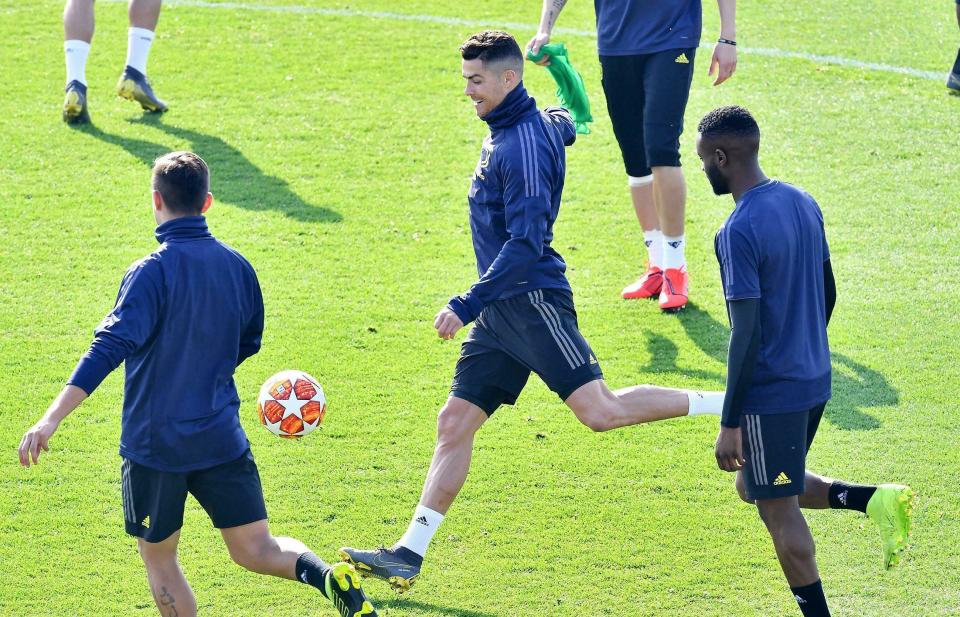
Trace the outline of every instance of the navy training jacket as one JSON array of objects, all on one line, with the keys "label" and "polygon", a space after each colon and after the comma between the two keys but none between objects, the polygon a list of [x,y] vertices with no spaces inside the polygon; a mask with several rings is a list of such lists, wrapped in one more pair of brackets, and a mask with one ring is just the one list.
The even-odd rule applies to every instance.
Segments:
[{"label": "navy training jacket", "polygon": [[261,291],[254,269],[243,256],[211,235],[203,216],[187,216],[169,221],[155,229],[160,248],[132,265],[123,278],[115,306],[94,331],[95,339],[67,382],[90,394],[124,360],[126,373],[119,455],[145,466],[163,471],[180,472],[209,468],[238,458],[250,446],[238,417],[240,401],[233,378],[235,367],[260,349],[264,312]]},{"label": "navy training jacket", "polygon": [[565,275],[566,263],[551,246],[553,235],[552,227],[558,215],[565,176],[565,147],[573,144],[576,138],[575,126],[568,111],[557,106],[540,111],[521,83],[494,109],[484,118],[492,131],[484,142],[468,195],[472,236],[480,278],[467,292],[450,300],[448,305],[466,325],[476,319],[487,304],[541,288],[571,289]]}]

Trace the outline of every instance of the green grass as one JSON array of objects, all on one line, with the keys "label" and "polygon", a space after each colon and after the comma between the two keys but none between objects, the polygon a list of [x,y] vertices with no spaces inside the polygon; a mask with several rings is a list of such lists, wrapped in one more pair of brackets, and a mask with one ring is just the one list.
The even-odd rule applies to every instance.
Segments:
[{"label": "green grass", "polygon": [[[464,197],[485,129],[462,94],[457,47],[476,27],[361,17],[167,6],[150,62],[150,77],[173,111],[151,119],[112,95],[126,46],[124,4],[98,3],[98,29],[88,68],[93,128],[72,130],[58,120],[63,68],[59,2],[0,0],[2,98],[0,104],[0,453],[0,616],[155,615],[135,543],[123,533],[117,449],[123,376],[118,371],[64,424],[38,468],[19,469],[13,450],[59,389],[88,344],[92,328],[110,308],[125,266],[155,247],[148,197],[149,162],[167,149],[193,148],[211,163],[216,203],[208,218],[214,232],[252,260],[262,280],[268,317],[263,350],[238,370],[242,420],[258,457],[273,531],[302,539],[328,560],[339,546],[390,543],[404,532],[433,450],[436,411],[446,396],[459,345],[438,340],[431,327],[434,312],[476,278]],[[809,460],[813,469],[857,482],[909,482],[920,494],[912,551],[900,569],[883,573],[877,533],[863,516],[827,511],[810,513],[823,580],[836,616],[960,614],[960,497],[955,403],[960,397],[960,314],[958,100],[932,80],[743,53],[733,81],[713,89],[705,76],[709,50],[700,50],[682,146],[689,186],[688,231],[693,304],[678,316],[662,315],[652,303],[621,302],[618,290],[639,271],[642,247],[600,88],[593,37],[564,37],[591,93],[596,123],[569,151],[567,189],[554,244],[567,259],[583,328],[614,387],[640,383],[719,389],[723,386],[726,320],[711,240],[732,202],[713,196],[695,161],[692,127],[708,109],[737,101],[755,111],[764,133],[762,161],[768,174],[804,186],[823,206],[840,298],[831,327],[835,395]],[[535,379],[514,408],[504,408],[479,432],[471,477],[433,544],[421,582],[401,599],[373,581],[367,586],[383,615],[482,617],[509,615],[788,615],[797,613],[762,525],[714,462],[715,418],[685,419],[594,435]],[[823,54],[945,72],[958,42],[951,3],[865,2],[849,5],[820,1],[742,3],[737,34],[742,45]],[[307,586],[251,575],[233,564],[201,509],[190,500],[181,545],[182,563],[204,615],[333,615],[327,604]],[[262,379],[288,366],[304,368],[322,380],[331,405],[324,431],[300,442],[280,441],[259,427],[252,403]],[[538,8],[500,0],[471,6],[429,0],[350,3],[351,9],[454,17],[494,24],[536,21]],[[559,25],[583,31],[593,27],[591,2],[568,6]],[[548,73],[530,66],[526,83],[542,105],[553,102]],[[289,0],[280,4],[346,9],[346,3]],[[716,33],[715,7],[705,2],[707,41]]]}]

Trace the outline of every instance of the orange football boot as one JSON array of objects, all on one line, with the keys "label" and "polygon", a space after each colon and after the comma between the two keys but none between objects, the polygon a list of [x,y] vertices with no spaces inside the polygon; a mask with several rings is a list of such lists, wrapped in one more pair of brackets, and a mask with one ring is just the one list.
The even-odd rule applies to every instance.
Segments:
[{"label": "orange football boot", "polygon": [[688,298],[688,275],[684,266],[679,269],[671,268],[666,270],[663,275],[663,285],[659,297],[659,305],[662,310],[669,311],[675,311],[683,308],[687,302]]},{"label": "orange football boot", "polygon": [[659,267],[653,266],[649,266],[644,274],[636,281],[623,289],[621,294],[623,299],[646,299],[658,296],[661,292],[663,281],[663,272]]}]

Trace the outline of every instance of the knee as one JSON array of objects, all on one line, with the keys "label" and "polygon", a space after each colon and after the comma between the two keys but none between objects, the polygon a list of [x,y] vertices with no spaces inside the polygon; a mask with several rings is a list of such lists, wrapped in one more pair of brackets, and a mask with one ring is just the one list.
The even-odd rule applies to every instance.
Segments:
[{"label": "knee", "polygon": [[264,561],[266,556],[271,549],[274,542],[273,537],[267,540],[253,541],[240,544],[235,544],[227,545],[231,559],[238,565],[248,570],[256,572],[260,571],[260,566]]},{"label": "knee", "polygon": [[769,512],[759,508],[761,518],[768,530],[779,554],[783,555],[794,561],[805,561],[815,558],[815,547],[801,514],[799,521],[791,516],[783,516],[781,512]]},{"label": "knee", "polygon": [[577,414],[577,418],[586,426],[594,432],[603,432],[613,429],[615,425],[614,421],[616,416],[606,405],[595,405]]},{"label": "knee", "polygon": [[457,445],[472,437],[475,431],[472,425],[467,419],[469,408],[468,404],[457,399],[450,399],[440,410],[437,422],[437,431],[438,445],[443,446]]}]

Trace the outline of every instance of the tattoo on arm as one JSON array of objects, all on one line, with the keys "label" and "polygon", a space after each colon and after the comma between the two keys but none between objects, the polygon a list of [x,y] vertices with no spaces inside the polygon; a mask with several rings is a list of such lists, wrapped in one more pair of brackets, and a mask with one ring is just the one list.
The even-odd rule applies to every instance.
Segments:
[{"label": "tattoo on arm", "polygon": [[162,590],[159,596],[160,604],[164,607],[169,608],[169,612],[166,613],[167,617],[178,617],[178,613],[175,606],[175,599],[165,586],[160,589]]},{"label": "tattoo on arm", "polygon": [[552,29],[556,20],[559,16],[560,12],[568,0],[545,0],[544,5],[544,13],[545,19],[542,25],[545,26],[548,31]]}]

